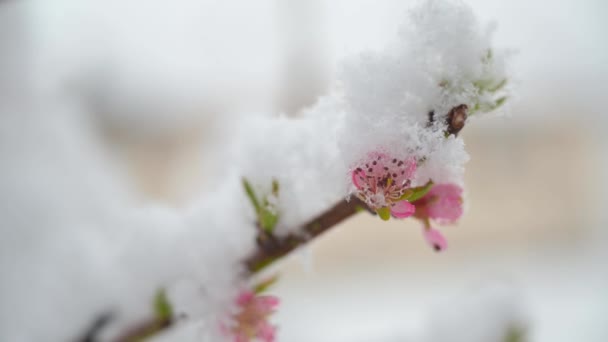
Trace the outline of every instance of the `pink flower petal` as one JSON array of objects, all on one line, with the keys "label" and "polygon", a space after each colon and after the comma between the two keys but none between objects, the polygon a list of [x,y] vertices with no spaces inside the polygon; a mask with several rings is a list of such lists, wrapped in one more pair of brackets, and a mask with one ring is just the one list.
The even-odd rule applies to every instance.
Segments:
[{"label": "pink flower petal", "polygon": [[363,186],[365,183],[366,176],[365,172],[361,169],[357,169],[352,172],[352,182],[355,186],[359,190],[363,188]]},{"label": "pink flower petal", "polygon": [[447,247],[447,242],[445,238],[438,230],[431,228],[425,228],[424,231],[424,236],[428,244],[432,246],[437,252],[442,251],[446,249]]},{"label": "pink flower petal", "polygon": [[414,176],[416,169],[416,161],[414,157],[409,157],[403,160],[393,157],[381,152],[372,152],[367,154],[367,157],[365,161],[361,163],[360,168],[368,174],[366,175],[380,179],[388,174],[393,178],[393,182],[397,184],[401,184],[410,179]]},{"label": "pink flower petal", "polygon": [[437,220],[440,223],[450,223],[455,221],[461,217],[463,212],[462,199],[462,188],[454,184],[436,184],[431,189],[423,198],[413,203],[420,208],[419,212],[423,218],[426,217]]},{"label": "pink flower petal", "polygon": [[391,214],[396,218],[405,218],[409,217],[415,213],[415,209],[416,209],[414,205],[405,200],[401,200],[403,201],[398,202],[391,207]]},{"label": "pink flower petal", "polygon": [[250,342],[253,338],[257,336],[265,342],[274,342],[274,334],[275,328],[269,323],[268,318],[272,314],[279,303],[279,298],[272,296],[260,296],[249,290],[245,290],[240,292],[236,300],[239,310],[231,317],[232,321],[229,325],[220,322],[220,330],[233,338],[233,342]]},{"label": "pink flower petal", "polygon": [[251,291],[242,291],[238,296],[236,301],[237,305],[242,306],[244,306],[251,302],[255,297],[255,293],[254,293]]},{"label": "pink flower petal", "polygon": [[385,171],[384,172],[385,163],[389,158],[385,153],[377,152],[368,153],[367,159],[364,166],[360,166],[366,171],[370,173],[368,174],[373,177],[379,178],[383,176]]},{"label": "pink flower petal", "polygon": [[405,160],[406,169],[405,167],[405,173],[403,177],[406,179],[410,179],[414,177],[415,174],[417,169],[417,165],[415,157],[411,157]]},{"label": "pink flower petal", "polygon": [[238,335],[234,337],[234,342],[248,342],[249,338],[243,335],[239,335],[241,334]]},{"label": "pink flower petal", "polygon": [[262,341],[267,342],[274,342],[275,340],[276,332],[276,328],[268,323],[263,323],[259,328],[257,333],[257,337],[261,339]]},{"label": "pink flower petal", "polygon": [[272,296],[267,296],[269,295],[265,296],[260,296],[257,298],[257,302],[264,307],[269,309],[273,309],[277,307],[279,305],[280,301],[278,297]]},{"label": "pink flower petal", "polygon": [[[414,157],[394,156],[378,151],[374,151],[369,153],[357,164],[355,169],[351,172],[351,178],[352,182],[357,189],[356,193],[357,197],[365,202],[371,209],[376,210],[385,207],[389,207],[401,198],[401,197],[410,186],[416,171],[416,160]],[[397,217],[407,217],[402,210],[397,210]]]},{"label": "pink flower petal", "polygon": [[279,299],[273,296],[260,296],[255,299],[255,305],[254,303],[255,310],[259,316],[265,316],[270,315],[279,304]]}]

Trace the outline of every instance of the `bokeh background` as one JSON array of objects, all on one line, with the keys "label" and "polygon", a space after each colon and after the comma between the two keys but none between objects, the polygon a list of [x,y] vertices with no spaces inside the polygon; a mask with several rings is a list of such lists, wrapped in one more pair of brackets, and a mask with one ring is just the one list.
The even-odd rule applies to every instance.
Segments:
[{"label": "bokeh background", "polygon": [[[335,228],[313,244],[273,268],[282,275],[275,291],[284,303],[276,318],[280,326],[279,340],[292,342],[495,341],[497,332],[511,325],[527,330],[529,341],[548,342],[573,341],[608,342],[607,202],[608,153],[605,132],[608,122],[603,106],[608,85],[607,2],[599,0],[524,1],[469,0],[481,21],[496,21],[496,46],[514,50],[510,68],[515,92],[505,115],[470,120],[463,133],[471,158],[466,171],[466,216],[456,225],[445,230],[451,246],[445,253],[435,254],[423,243],[417,221],[382,223],[362,213]],[[69,81],[87,99],[97,99],[94,123],[143,201],[154,201],[177,207],[186,206],[199,188],[214,182],[205,175],[206,161],[213,159],[214,118],[243,110],[283,112],[292,116],[326,92],[341,59],[364,50],[381,48],[392,38],[412,1],[295,0],[251,2],[240,1],[108,2],[84,5],[76,1],[34,2],[26,12],[14,9],[16,1],[0,1],[0,20],[17,31],[1,31],[3,63],[12,63],[21,57],[9,57],[11,49],[27,45],[25,58],[33,58],[39,69],[31,71],[41,88],[50,87],[56,76],[70,70],[89,70],[91,64],[106,66]],[[19,41],[24,32],[38,32],[39,41]],[[192,89],[202,90],[203,96],[192,102]],[[193,72],[204,79],[189,79]],[[201,32],[187,31],[194,26]]]}]

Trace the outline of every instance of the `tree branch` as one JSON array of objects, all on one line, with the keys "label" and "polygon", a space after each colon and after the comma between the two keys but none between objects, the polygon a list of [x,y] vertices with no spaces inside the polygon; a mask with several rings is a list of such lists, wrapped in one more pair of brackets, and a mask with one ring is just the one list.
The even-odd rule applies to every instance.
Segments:
[{"label": "tree branch", "polygon": [[303,226],[296,232],[281,238],[270,235],[261,230],[258,239],[258,248],[245,262],[246,267],[251,273],[255,273],[299,247],[307,243],[328,230],[332,227],[361,210],[369,210],[366,204],[357,198],[353,198],[349,201],[341,201],[326,211]]},{"label": "tree branch", "polygon": [[125,332],[122,335],[115,339],[115,342],[139,342],[144,341],[148,337],[150,337],[159,332],[170,326],[172,322],[170,318],[159,318],[158,317],[144,321]]},{"label": "tree branch", "polygon": [[[259,232],[257,239],[258,249],[243,262],[251,275],[257,272],[322,234],[337,224],[361,210],[365,210],[375,214],[365,203],[355,197],[348,201],[341,201],[328,210],[299,228],[296,232],[283,237],[277,237],[263,229],[258,221]],[[116,342],[125,342],[138,341],[170,326],[171,322],[166,319],[157,318],[143,322],[121,336]],[[447,131],[446,136],[452,134],[456,135],[464,127],[467,117],[467,104],[462,104],[451,109],[446,116]],[[258,211],[259,204],[253,192],[245,181],[246,191]],[[429,126],[435,122],[435,114],[432,110],[429,114]],[[100,330],[99,326],[95,326],[96,330]],[[90,341],[86,338],[81,341]],[[91,334],[90,330],[87,336]]]}]

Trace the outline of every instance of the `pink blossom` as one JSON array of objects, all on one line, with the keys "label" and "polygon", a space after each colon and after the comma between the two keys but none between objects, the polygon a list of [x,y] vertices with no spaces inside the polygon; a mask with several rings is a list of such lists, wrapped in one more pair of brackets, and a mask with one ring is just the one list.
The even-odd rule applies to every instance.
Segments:
[{"label": "pink blossom", "polygon": [[462,188],[454,184],[438,184],[433,186],[425,196],[413,203],[416,207],[416,212],[415,217],[423,219],[434,219],[441,223],[451,223],[460,218],[463,212],[462,203]]},{"label": "pink blossom", "polygon": [[414,214],[415,210],[416,209],[414,205],[405,200],[402,200],[392,205],[391,209],[391,213],[393,217],[400,218],[406,218]]},{"label": "pink blossom", "polygon": [[249,290],[245,290],[240,293],[237,299],[236,303],[239,309],[238,313],[233,316],[233,325],[229,328],[224,328],[227,334],[233,337],[233,342],[247,342],[252,341],[256,338],[264,342],[275,342],[275,337],[276,327],[272,325],[268,322],[268,318],[275,310],[279,303],[279,298],[272,296],[260,296]]},{"label": "pink blossom", "polygon": [[352,171],[352,181],[357,190],[356,195],[372,209],[377,211],[383,219],[388,219],[389,213],[396,218],[405,218],[410,216],[416,211],[413,205],[402,198],[410,186],[412,177],[414,176],[416,169],[416,162],[414,158],[399,159],[380,152],[369,153],[365,161]]},{"label": "pink blossom", "polygon": [[463,211],[462,204],[462,188],[454,184],[438,184],[433,186],[425,196],[413,202],[416,207],[416,211],[414,216],[422,221],[424,225],[424,236],[426,241],[437,251],[441,251],[447,248],[447,241],[439,231],[431,227],[430,220],[432,219],[441,224],[454,222],[461,216]]},{"label": "pink blossom", "polygon": [[441,232],[433,228],[429,227],[424,227],[424,235],[425,239],[429,245],[433,247],[437,251],[444,251],[447,247],[447,242],[445,238],[441,233]]}]

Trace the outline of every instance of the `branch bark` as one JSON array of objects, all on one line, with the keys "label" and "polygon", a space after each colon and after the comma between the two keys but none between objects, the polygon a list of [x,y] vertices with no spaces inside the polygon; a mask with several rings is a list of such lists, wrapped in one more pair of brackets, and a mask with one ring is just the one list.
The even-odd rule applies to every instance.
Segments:
[{"label": "branch bark", "polygon": [[170,326],[172,322],[171,319],[163,318],[153,318],[142,322],[129,330],[123,333],[124,334],[115,339],[115,342],[139,342],[143,341],[147,338],[165,329]]}]

